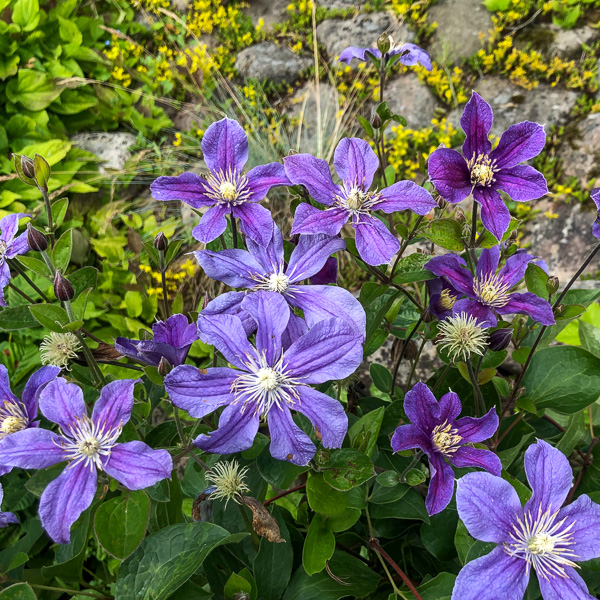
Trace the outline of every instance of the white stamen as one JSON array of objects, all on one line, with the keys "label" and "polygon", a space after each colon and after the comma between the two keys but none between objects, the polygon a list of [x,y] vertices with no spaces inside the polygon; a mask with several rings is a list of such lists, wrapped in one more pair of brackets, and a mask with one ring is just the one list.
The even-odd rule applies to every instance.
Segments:
[{"label": "white stamen", "polygon": [[480,326],[478,320],[471,315],[463,312],[459,314],[448,318],[440,322],[439,327],[439,342],[441,348],[448,348],[448,352],[452,360],[465,361],[473,354],[483,355],[487,343],[488,337],[486,330]]},{"label": "white stamen", "polygon": [[274,269],[273,273],[266,275],[251,275],[251,278],[257,281],[257,285],[253,288],[254,291],[263,290],[281,293],[285,293],[290,285],[289,277],[284,272],[284,266],[279,264],[279,267]]},{"label": "white stamen", "polygon": [[216,463],[210,470],[206,472],[205,478],[217,488],[211,495],[211,499],[225,499],[225,507],[231,499],[240,504],[239,497],[250,490],[245,482],[245,478],[248,472],[248,467],[240,468],[235,459],[230,462],[221,461]]},{"label": "white stamen", "polygon": [[11,400],[4,400],[0,408],[0,439],[8,435],[27,428],[29,421],[25,407],[20,402],[18,404]]},{"label": "white stamen", "polygon": [[488,155],[482,154],[477,155],[473,154],[473,157],[466,162],[470,171],[471,184],[475,185],[479,184],[488,187],[495,181],[495,177],[496,167],[495,162],[490,159]]},{"label": "white stamen", "polygon": [[511,287],[510,283],[506,283],[499,274],[489,274],[480,279],[476,277],[473,282],[473,290],[477,298],[485,305],[492,308],[500,308],[506,305],[510,299],[510,295],[509,291]]},{"label": "white stamen", "polygon": [[226,203],[237,206],[247,201],[251,193],[246,175],[245,175],[230,167],[226,172],[221,170],[211,173],[207,178],[208,188],[205,194],[220,204]]},{"label": "white stamen", "polygon": [[376,210],[376,205],[382,201],[381,194],[376,191],[371,192],[365,191],[357,185],[348,188],[344,183],[342,186],[342,193],[334,198],[334,207],[348,210],[357,221],[359,220],[361,215],[368,215],[372,210]]}]

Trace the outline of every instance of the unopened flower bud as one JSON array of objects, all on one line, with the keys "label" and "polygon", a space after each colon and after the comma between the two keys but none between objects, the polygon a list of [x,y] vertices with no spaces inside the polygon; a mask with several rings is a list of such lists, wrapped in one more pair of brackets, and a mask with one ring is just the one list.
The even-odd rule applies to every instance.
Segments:
[{"label": "unopened flower bud", "polygon": [[379,114],[375,113],[372,118],[371,120],[371,124],[374,129],[380,129],[382,125],[382,120]]},{"label": "unopened flower bud", "polygon": [[66,302],[71,300],[74,296],[74,289],[71,283],[57,270],[54,281],[54,291],[56,298],[62,302]]},{"label": "unopened flower bud", "polygon": [[388,52],[392,46],[393,40],[390,35],[386,34],[382,34],[377,41],[377,46],[380,52],[384,54]]},{"label": "unopened flower bud", "polygon": [[422,317],[423,322],[428,323],[432,322],[436,319],[435,314],[434,316],[428,308],[423,312]]},{"label": "unopened flower bud", "polygon": [[22,154],[21,159],[21,169],[24,175],[32,179],[35,179],[35,170],[34,161],[30,158]]},{"label": "unopened flower bud", "polygon": [[164,377],[165,376],[172,370],[172,367],[166,358],[163,356],[160,361],[157,369],[159,374]]},{"label": "unopened flower bud", "polygon": [[470,224],[466,222],[462,224],[461,233],[464,240],[469,240],[471,237],[471,233],[472,229]]},{"label": "unopened flower bud", "polygon": [[513,230],[510,235],[508,239],[511,241],[516,241],[518,236],[518,232],[517,230]]},{"label": "unopened flower bud", "polygon": [[492,332],[489,337],[489,349],[493,351],[500,351],[506,349],[510,343],[512,338],[513,329],[507,328],[501,328],[503,329],[498,329]]},{"label": "unopened flower bud", "polygon": [[565,309],[565,305],[564,304],[560,304],[554,308],[554,312],[553,310],[555,316],[559,316],[563,313]]},{"label": "unopened flower bud", "polygon": [[201,311],[202,309],[203,311],[212,300],[211,296],[207,293],[205,292],[202,303]]},{"label": "unopened flower bud", "polygon": [[454,218],[457,222],[461,223],[465,223],[466,219],[464,211],[459,207],[457,207],[454,212]]},{"label": "unopened flower bud", "polygon": [[439,208],[443,210],[444,209],[447,207],[448,203],[445,199],[438,195],[435,199],[436,203],[437,203]]},{"label": "unopened flower bud", "polygon": [[293,156],[299,153],[298,152],[298,151],[294,149],[289,149],[288,154],[288,156]]},{"label": "unopened flower bud", "polygon": [[552,276],[547,279],[546,286],[548,291],[550,295],[553,295],[558,290],[560,283],[559,278],[555,276]]},{"label": "unopened flower bud", "polygon": [[45,251],[48,247],[48,243],[45,235],[41,232],[32,226],[30,222],[27,225],[27,242],[29,247],[33,250],[39,252]]},{"label": "unopened flower bud", "polygon": [[154,240],[154,247],[161,252],[165,252],[167,250],[168,246],[168,240],[164,233],[163,232],[159,232],[156,236]]}]

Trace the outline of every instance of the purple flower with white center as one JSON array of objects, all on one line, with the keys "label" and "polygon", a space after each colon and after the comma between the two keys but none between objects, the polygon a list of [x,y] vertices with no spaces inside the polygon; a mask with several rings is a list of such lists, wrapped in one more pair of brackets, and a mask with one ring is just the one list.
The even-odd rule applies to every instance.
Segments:
[{"label": "purple flower with white center", "polygon": [[439,321],[443,320],[452,315],[452,310],[454,305],[461,294],[449,283],[444,278],[438,277],[438,278],[429,280],[426,282],[429,294],[429,310]]},{"label": "purple flower with white center", "polygon": [[4,290],[11,280],[10,267],[6,261],[15,258],[15,256],[27,253],[30,249],[27,240],[27,232],[23,232],[22,234],[15,238],[19,225],[19,219],[31,216],[25,213],[16,213],[5,216],[0,221],[0,306],[7,306],[4,296]]},{"label": "purple flower with white center", "polygon": [[[0,528],[4,528],[11,524],[18,524],[19,522],[17,517],[11,512],[4,512],[0,511]],[[0,486],[0,507],[2,502],[4,494],[3,489],[1,484]]]},{"label": "purple flower with white center", "polygon": [[43,469],[65,461],[70,462],[60,476],[46,487],[41,497],[39,511],[43,527],[56,543],[69,543],[71,526],[92,503],[97,487],[97,470],[102,470],[130,490],[144,489],[171,475],[172,461],[167,450],[154,450],[141,441],[117,443],[123,427],[129,421],[134,401],[134,386],[140,380],[120,380],[111,382],[103,388],[89,419],[81,388],[58,377],[49,383],[40,394],[39,405],[45,417],[60,426],[60,433],[38,428],[24,429],[0,440],[0,464],[27,469]]},{"label": "purple flower with white center", "polygon": [[528,201],[542,197],[548,192],[546,180],[542,174],[532,167],[519,164],[538,155],[545,145],[545,133],[542,125],[527,121],[511,126],[503,133],[497,146],[494,150],[488,137],[493,121],[492,108],[474,91],[472,97],[466,105],[461,120],[461,125],[466,137],[463,147],[463,155],[454,150],[446,148],[437,149],[429,158],[428,169],[429,175],[441,196],[450,203],[457,203],[473,194],[473,198],[481,207],[481,219],[484,227],[500,241],[510,224],[510,213],[500,195],[499,190],[505,191],[514,201]]},{"label": "purple flower with white center", "polygon": [[499,544],[492,552],[469,563],[458,574],[451,600],[522,600],[528,584],[531,569],[535,569],[543,600],[595,600],[589,593],[585,583],[576,571],[577,563],[600,557],[600,507],[586,495],[581,495],[573,503],[561,508],[570,491],[573,475],[568,459],[558,450],[541,439],[525,452],[525,470],[533,494],[523,508],[515,490],[506,480],[486,473],[470,473],[459,479],[457,487],[457,506],[459,515],[471,535],[478,540]]},{"label": "purple flower with white center", "polygon": [[500,476],[502,468],[499,458],[491,451],[472,447],[467,444],[483,441],[490,438],[498,428],[499,420],[494,408],[481,418],[465,417],[458,419],[462,406],[458,395],[453,392],[448,392],[438,401],[425,383],[418,383],[405,395],[404,410],[411,423],[397,428],[391,440],[391,445],[394,452],[419,448],[428,456],[431,476],[426,502],[426,508],[429,515],[434,515],[444,510],[451,501],[454,490],[454,473],[452,467],[479,467]]},{"label": "purple flower with white center", "polygon": [[180,314],[176,314],[163,321],[157,322],[152,326],[153,340],[136,340],[119,337],[115,339],[115,347],[122,355],[143,363],[157,367],[163,357],[172,367],[185,363],[191,345],[198,339],[196,325],[188,322],[187,316]]},{"label": "purple flower with white center", "polygon": [[269,241],[272,229],[272,218],[269,210],[259,205],[272,187],[290,185],[282,163],[271,163],[255,167],[245,174],[242,170],[248,159],[248,140],[243,128],[234,120],[226,118],[214,123],[207,129],[201,144],[209,174],[206,178],[188,171],[176,177],[161,176],[151,184],[153,198],[161,201],[180,200],[195,208],[210,207],[204,214],[199,224],[193,230],[194,237],[202,242],[207,243],[215,239],[225,231],[227,224],[225,215],[230,214],[232,218],[240,218],[246,235],[265,246]]},{"label": "purple flower with white center", "polygon": [[[428,53],[417,45],[410,43],[405,43],[392,48],[384,54],[389,58],[400,55],[400,58],[396,60],[405,66],[413,66],[420,64],[430,72],[432,68],[431,60]],[[382,52],[377,48],[362,48],[350,46],[343,50],[340,55],[338,60],[349,65],[354,58],[362,62],[370,61],[372,56],[378,59],[382,59]]]},{"label": "purple flower with white center", "polygon": [[555,324],[552,308],[548,301],[529,292],[517,293],[511,291],[524,277],[527,266],[531,261],[535,261],[536,257],[526,254],[515,254],[508,258],[504,266],[498,270],[500,255],[499,246],[489,249],[482,250],[478,263],[475,277],[466,267],[465,261],[457,255],[450,254],[433,258],[425,265],[426,269],[438,276],[445,278],[461,295],[468,297],[456,301],[453,307],[453,314],[464,313],[474,316],[484,326],[495,327],[497,323],[496,314],[501,315],[518,313],[527,315],[545,326]]},{"label": "purple flower with white center", "polygon": [[[40,393],[47,384],[58,376],[60,372],[60,368],[53,366],[44,366],[31,375],[23,391],[21,400],[11,391],[7,368],[0,364],[0,440],[19,431],[32,427],[38,427],[40,422],[36,420],[38,413],[38,401]],[[9,466],[5,466],[0,463],[0,475],[4,475],[13,469]]]},{"label": "purple flower with white center", "polygon": [[357,138],[342,138],[335,151],[334,162],[336,172],[342,181],[341,185],[334,183],[327,162],[308,154],[298,154],[284,158],[285,171],[292,184],[305,186],[315,200],[329,207],[324,212],[307,203],[300,204],[296,211],[291,234],[311,234],[322,233],[332,236],[337,235],[350,217],[355,230],[357,250],[364,261],[371,265],[387,264],[400,248],[400,243],[381,220],[371,215],[374,210],[390,213],[409,209],[420,215],[424,215],[437,205],[429,193],[411,181],[401,181],[381,190],[369,191],[379,164],[377,157],[367,142]]},{"label": "purple flower with white center", "polygon": [[173,403],[196,418],[201,418],[224,406],[217,430],[207,435],[200,435],[193,443],[203,450],[221,454],[240,452],[251,447],[261,422],[267,420],[271,437],[270,452],[274,458],[305,466],[317,452],[314,443],[293,421],[291,410],[300,412],[311,421],[324,447],[340,448],[348,428],[347,417],[340,402],[311,388],[310,385],[344,378],[353,373],[362,360],[362,336],[346,322],[337,318],[323,320],[299,337],[285,350],[281,339],[291,314],[282,295],[260,291],[244,297],[242,307],[257,323],[255,347],[248,341],[241,320],[231,315],[199,316],[198,325],[202,342],[214,345],[234,368],[209,368],[204,374],[194,367],[185,365],[175,368],[165,379],[165,387]]},{"label": "purple flower with white center", "polygon": [[597,215],[592,226],[592,233],[596,238],[600,239],[600,188],[596,188],[591,191],[591,196],[596,205],[597,211]]},{"label": "purple flower with white center", "polygon": [[[345,248],[345,243],[341,238],[324,235],[302,235],[292,253],[288,265],[284,260],[283,238],[280,231],[274,223],[271,242],[265,247],[247,239],[248,250],[230,249],[217,252],[209,250],[198,251],[194,253],[200,265],[209,277],[221,281],[234,288],[245,288],[251,292],[264,291],[280,294],[291,307],[303,310],[306,326],[295,314],[290,317],[289,328],[302,328],[302,333],[320,321],[333,317],[342,318],[356,328],[361,335],[365,335],[366,317],[363,307],[349,291],[338,286],[322,285],[298,285],[299,282],[320,273],[331,255]],[[228,292],[210,302],[202,312],[203,315],[234,314],[242,319],[247,335],[256,329],[256,321],[241,310],[241,303],[248,292]]]}]

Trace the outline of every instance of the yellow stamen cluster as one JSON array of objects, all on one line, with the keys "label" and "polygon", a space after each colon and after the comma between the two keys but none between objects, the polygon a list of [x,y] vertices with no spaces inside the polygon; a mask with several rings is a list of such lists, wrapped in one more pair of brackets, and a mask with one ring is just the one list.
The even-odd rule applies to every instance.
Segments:
[{"label": "yellow stamen cluster", "polygon": [[473,185],[477,185],[490,186],[494,180],[494,175],[495,171],[493,162],[488,155],[480,154],[475,157],[474,155],[467,163],[470,171],[471,183]]},{"label": "yellow stamen cluster", "polygon": [[475,278],[473,284],[473,291],[480,302],[491,308],[500,308],[506,305],[510,299],[509,291],[511,286],[505,282],[498,274],[490,274],[480,278]]},{"label": "yellow stamen cluster", "polygon": [[444,422],[444,423],[435,427],[432,433],[432,443],[440,452],[446,456],[450,456],[455,453],[458,448],[462,438],[458,433],[457,429],[452,427],[451,423]]}]

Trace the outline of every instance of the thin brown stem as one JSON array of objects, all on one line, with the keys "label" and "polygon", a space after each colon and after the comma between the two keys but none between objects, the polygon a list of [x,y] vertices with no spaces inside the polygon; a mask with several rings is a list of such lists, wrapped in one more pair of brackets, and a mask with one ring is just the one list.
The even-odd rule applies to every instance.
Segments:
[{"label": "thin brown stem", "polygon": [[271,503],[279,499],[306,487],[306,483],[304,483],[292,488],[291,488],[265,501],[264,504],[266,506]]},{"label": "thin brown stem", "polygon": [[413,328],[405,340],[399,357],[394,367],[393,376],[391,394],[393,396],[396,385],[396,380],[400,365],[403,359],[408,345],[410,341],[416,332],[418,328],[422,322],[422,315],[418,320]]}]

